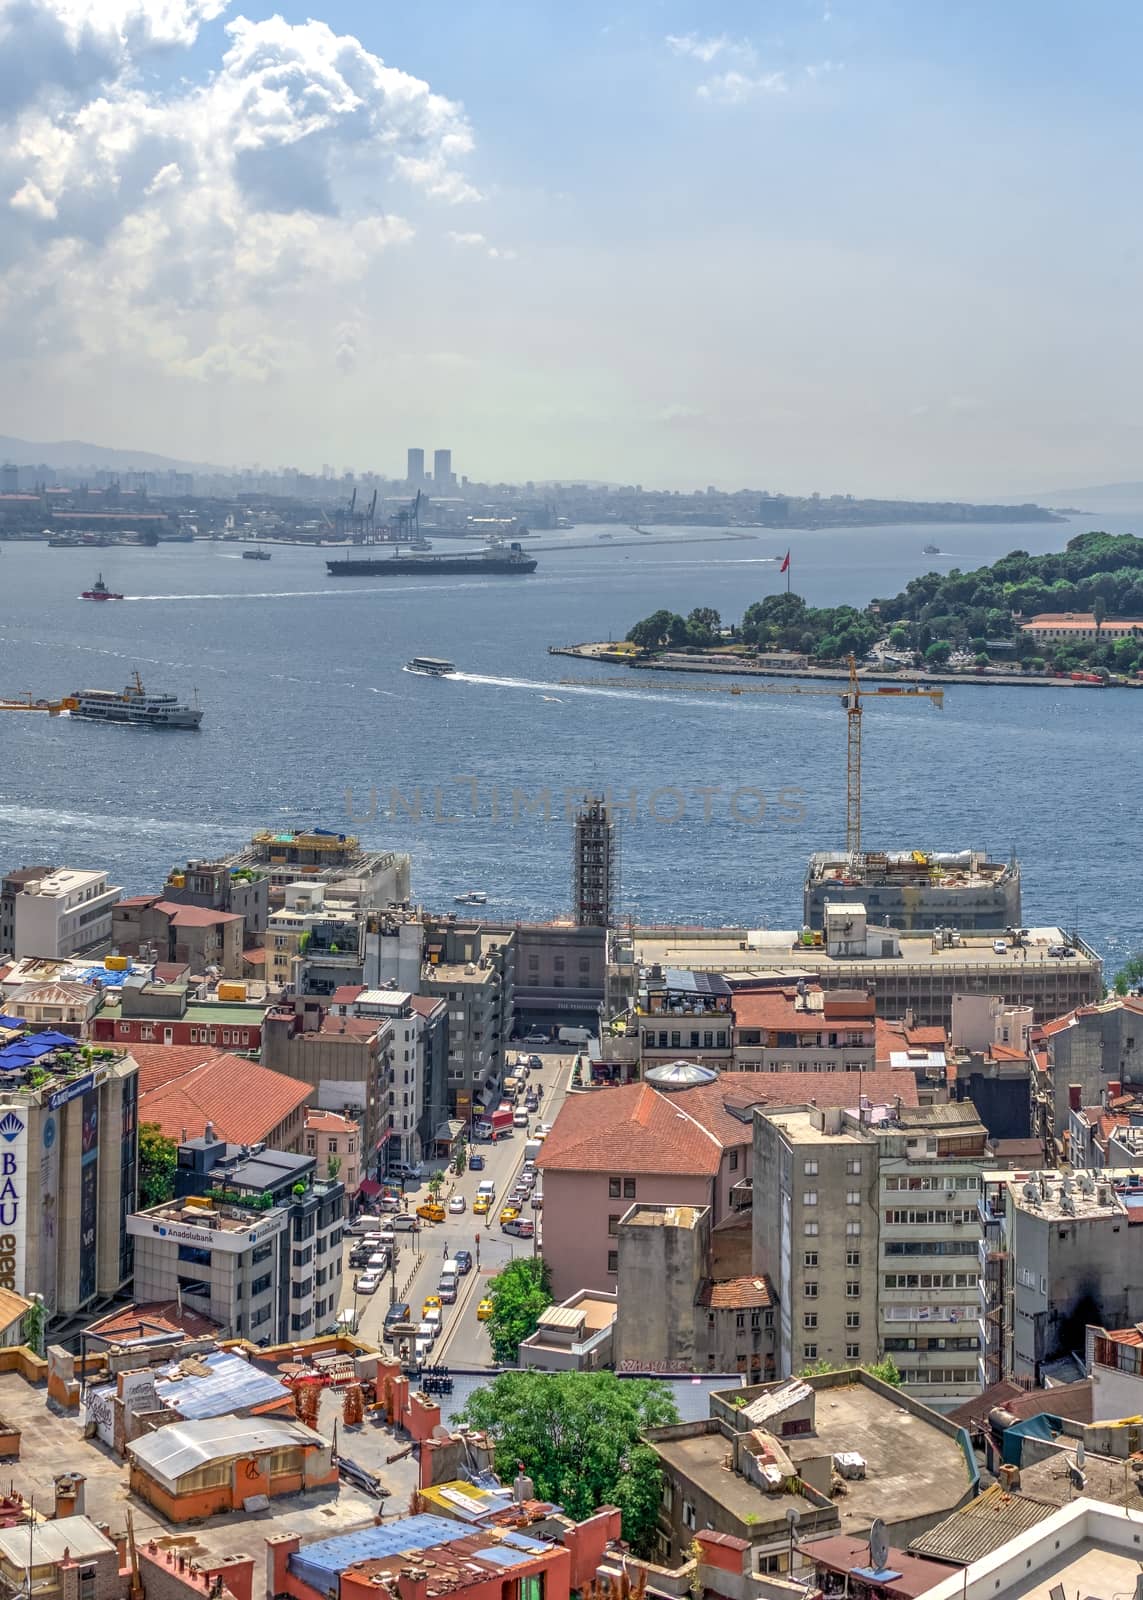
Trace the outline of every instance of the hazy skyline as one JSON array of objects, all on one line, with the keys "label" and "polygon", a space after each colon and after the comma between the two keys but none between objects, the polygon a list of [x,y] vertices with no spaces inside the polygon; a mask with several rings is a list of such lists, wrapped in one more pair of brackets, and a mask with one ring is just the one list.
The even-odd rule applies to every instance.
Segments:
[{"label": "hazy skyline", "polygon": [[0,0],[0,331],[5,357],[0,432],[41,440],[75,438],[197,460],[401,471],[407,445],[452,447],[454,470],[485,479],[595,478],[685,489],[708,483],[893,496],[1007,497],[1138,476],[1143,430],[1140,366],[1137,69],[1143,17],[1127,4],[906,4],[904,0],[705,0],[559,5],[433,0],[403,8],[346,0],[272,6],[229,0]]}]

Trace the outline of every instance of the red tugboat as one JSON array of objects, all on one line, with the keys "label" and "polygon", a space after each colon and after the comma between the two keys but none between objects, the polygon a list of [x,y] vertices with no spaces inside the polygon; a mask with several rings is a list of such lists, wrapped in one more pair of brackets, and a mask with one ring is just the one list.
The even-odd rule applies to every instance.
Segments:
[{"label": "red tugboat", "polygon": [[82,593],[81,599],[92,601],[123,600],[123,594],[111,591],[105,583],[100,572],[93,588]]}]

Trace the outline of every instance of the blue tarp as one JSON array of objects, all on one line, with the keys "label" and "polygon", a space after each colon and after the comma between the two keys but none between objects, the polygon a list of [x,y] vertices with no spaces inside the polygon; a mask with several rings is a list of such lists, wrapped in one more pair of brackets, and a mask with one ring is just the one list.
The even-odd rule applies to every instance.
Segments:
[{"label": "blue tarp", "polygon": [[88,985],[100,984],[105,988],[121,987],[125,979],[135,971],[133,964],[129,964],[127,968],[118,970],[110,970],[99,964],[84,969],[69,977],[68,981],[82,983]]},{"label": "blue tarp", "polygon": [[76,1039],[58,1032],[46,1031],[22,1038],[0,1050],[0,1071],[10,1071],[25,1070],[39,1059],[59,1048],[76,1049]]},{"label": "blue tarp", "polygon": [[321,1594],[327,1594],[338,1587],[337,1579],[346,1568],[358,1562],[395,1556],[407,1551],[428,1550],[471,1537],[472,1527],[452,1519],[430,1514],[420,1514],[306,1545],[287,1559],[290,1571]]}]

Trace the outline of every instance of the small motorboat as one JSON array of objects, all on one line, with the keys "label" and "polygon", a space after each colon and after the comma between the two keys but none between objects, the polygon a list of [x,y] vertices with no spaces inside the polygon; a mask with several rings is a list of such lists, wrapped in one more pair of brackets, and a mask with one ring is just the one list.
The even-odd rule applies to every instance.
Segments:
[{"label": "small motorboat", "polygon": [[468,905],[472,906],[483,905],[487,902],[487,895],[485,891],[472,890],[454,896],[454,903],[462,905]]},{"label": "small motorboat", "polygon": [[100,573],[93,588],[83,592],[81,598],[88,601],[122,600],[125,596],[121,593],[114,592],[109,589]]},{"label": "small motorboat", "polygon": [[255,549],[242,552],[242,558],[246,560],[267,561],[271,559],[271,552],[260,548]]}]

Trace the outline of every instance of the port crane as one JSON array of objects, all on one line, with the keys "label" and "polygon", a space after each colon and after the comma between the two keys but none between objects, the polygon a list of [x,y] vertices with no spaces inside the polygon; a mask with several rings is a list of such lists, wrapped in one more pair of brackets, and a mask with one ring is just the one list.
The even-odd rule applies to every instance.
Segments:
[{"label": "port crane", "polygon": [[[747,686],[739,685],[654,684],[656,688],[686,692],[728,693],[734,696],[752,694],[800,695],[839,698],[847,714],[847,782],[846,849],[848,855],[855,857],[861,854],[862,703],[869,698],[928,698],[936,709],[943,709],[944,690],[919,684],[865,687],[859,678],[855,656],[848,656],[849,677],[845,689],[783,684]],[[630,678],[608,679],[561,679],[564,686],[631,687]]]}]

